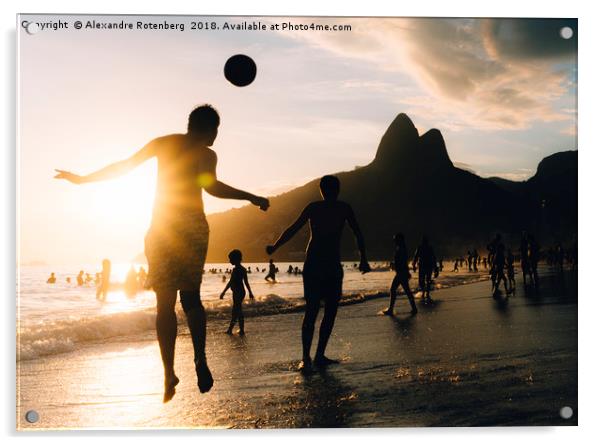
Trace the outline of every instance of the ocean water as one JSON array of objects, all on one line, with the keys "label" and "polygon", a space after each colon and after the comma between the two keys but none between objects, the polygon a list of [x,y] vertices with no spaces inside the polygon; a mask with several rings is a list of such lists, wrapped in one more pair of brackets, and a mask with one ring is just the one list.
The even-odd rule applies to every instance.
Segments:
[{"label": "ocean water", "polygon": [[[141,290],[133,297],[127,297],[121,288],[131,264],[112,264],[111,288],[106,301],[97,301],[96,296],[96,287],[93,282],[82,286],[77,286],[76,277],[80,269],[93,275],[101,270],[100,265],[54,266],[23,266],[19,268],[17,307],[18,360],[29,360],[48,355],[72,351],[82,344],[93,342],[107,342],[120,337],[143,334],[154,329],[155,317],[155,296],[152,291]],[[302,276],[286,273],[289,263],[278,263],[277,283],[272,284],[265,281],[267,264],[244,263],[252,269],[249,280],[256,300],[245,299],[245,315],[249,317],[299,311],[305,306],[302,296]],[[372,263],[373,273],[361,274],[352,263],[343,263],[345,273],[343,304],[359,303],[368,299],[385,296],[394,274],[385,263]],[[231,293],[227,293],[224,300],[219,300],[219,295],[225,286],[223,278],[231,264],[207,264],[201,289],[202,301],[210,318],[229,318],[231,306]],[[482,280],[486,277],[486,273],[454,273],[445,272],[437,279],[436,287],[440,288]],[[54,285],[45,283],[52,271],[58,280]],[[180,324],[184,322],[184,316],[178,304],[177,311]],[[209,273],[212,268],[221,269],[222,273]],[[301,267],[302,263],[290,263],[294,267]],[[136,270],[147,265],[134,264]],[[417,287],[415,275],[412,280],[412,286]],[[67,283],[66,277],[71,277],[71,283]],[[447,272],[452,268],[446,265]]]}]

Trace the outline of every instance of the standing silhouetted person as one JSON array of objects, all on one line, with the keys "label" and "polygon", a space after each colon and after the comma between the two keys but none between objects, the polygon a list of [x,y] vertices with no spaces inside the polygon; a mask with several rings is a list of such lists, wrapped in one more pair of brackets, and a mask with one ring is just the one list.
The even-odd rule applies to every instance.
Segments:
[{"label": "standing silhouetted person", "polygon": [[108,294],[110,282],[111,268],[111,262],[107,259],[103,259],[102,264],[102,270],[99,283],[97,285],[96,298],[99,299],[105,300]]},{"label": "standing silhouetted person", "polygon": [[54,272],[52,272],[50,276],[47,280],[47,284],[55,284],[56,282],[56,277]]},{"label": "standing silhouetted person", "polygon": [[504,246],[501,242],[497,244],[496,251],[493,258],[493,266],[494,272],[493,276],[495,277],[493,293],[495,297],[499,292],[499,285],[501,281],[503,281],[506,294],[509,294],[506,275],[504,269],[506,266],[505,250]]},{"label": "standing silhouetted person", "polygon": [[420,244],[416,250],[412,264],[415,272],[417,263],[418,264],[419,286],[422,292],[422,298],[430,299],[430,292],[433,274],[438,272],[436,258],[433,249],[429,243],[428,239],[425,235]]},{"label": "standing silhouetted person", "polygon": [[515,281],[514,260],[514,255],[509,247],[506,256],[506,263],[507,275],[510,288],[510,292],[514,292],[516,285]]},{"label": "standing silhouetted person", "polygon": [[78,286],[83,286],[84,284],[84,272],[85,271],[81,270],[80,271],[76,278]]},{"label": "standing silhouetted person", "polygon": [[534,286],[537,292],[539,288],[538,263],[540,259],[540,247],[535,238],[533,234],[529,234],[528,239],[528,261],[531,274]]},{"label": "standing silhouetted person", "polygon": [[209,148],[217,137],[220,120],[217,111],[208,104],[193,109],[189,116],[187,133],[164,136],[153,140],[128,159],[115,163],[87,176],[81,176],[59,169],[56,178],[68,180],[76,184],[105,180],[123,175],[149,159],[156,158],[158,167],[156,194],[151,225],[145,239],[145,252],[149,265],[148,280],[157,295],[157,312],[156,327],[164,367],[165,383],[164,403],[172,399],[175,393],[175,387],[179,382],[174,369],[174,351],[177,332],[175,305],[178,292],[187,320],[193,344],[195,367],[198,379],[197,384],[201,392],[209,391],[214,382],[207,364],[205,352],[206,328],[206,317],[200,296],[200,286],[208,245],[209,229],[205,215],[202,197],[202,189],[219,198],[246,200],[266,211],[269,206],[268,200],[233,188],[217,180],[216,174],[217,154]]},{"label": "standing silhouetted person", "polygon": [[250,287],[247,276],[247,270],[241,265],[242,259],[242,254],[240,250],[236,249],[230,252],[228,256],[230,263],[234,266],[232,270],[230,280],[220,295],[220,299],[223,299],[228,289],[232,289],[233,299],[233,303],[231,321],[228,329],[225,333],[231,335],[237,320],[239,325],[239,335],[245,335],[244,324],[244,317],[242,309],[242,304],[246,294],[245,289],[245,285],[248,290],[250,299],[255,299]]},{"label": "standing silhouetted person", "polygon": [[386,315],[393,315],[396,298],[397,289],[401,285],[409,301],[412,308],[412,314],[417,314],[417,308],[414,300],[414,296],[409,285],[410,273],[408,265],[408,259],[407,250],[403,234],[399,233],[394,236],[395,247],[394,262],[395,277],[393,279],[390,289],[390,299],[389,306],[383,313]]},{"label": "standing silhouetted person", "polygon": [[529,276],[532,283],[533,279],[531,273],[529,261],[529,239],[527,233],[523,231],[521,239],[519,251],[520,255],[521,268],[523,279],[523,285],[527,288],[527,276]]},{"label": "standing silhouetted person", "polygon": [[266,250],[269,256],[289,240],[309,221],[311,234],[307,248],[303,272],[304,295],[306,302],[305,314],[302,327],[303,360],[300,369],[304,372],[310,372],[312,365],[310,354],[315,322],[320,308],[320,301],[324,300],[324,314],[320,328],[319,340],[315,357],[315,366],[325,366],[337,362],[326,357],[325,350],[333,328],[342,291],[343,272],[340,255],[340,240],[345,223],[348,223],[356,238],[361,260],[359,270],[363,273],[370,272],[370,267],[367,261],[363,237],[351,207],[348,203],[338,200],[340,185],[338,178],[329,175],[322,178],[320,182],[320,190],[324,200],[311,203],[305,207],[296,221],[285,230],[273,246],[267,246]]},{"label": "standing silhouetted person", "polygon": [[274,263],[273,259],[269,259],[269,266],[267,275],[264,278],[266,281],[274,283],[276,282],[276,278],[277,268],[275,264]]}]

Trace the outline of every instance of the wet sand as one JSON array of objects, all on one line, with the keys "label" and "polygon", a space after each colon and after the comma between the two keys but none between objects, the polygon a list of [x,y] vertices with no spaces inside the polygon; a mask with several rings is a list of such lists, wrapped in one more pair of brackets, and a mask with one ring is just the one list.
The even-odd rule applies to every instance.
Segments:
[{"label": "wet sand", "polygon": [[[406,298],[399,296],[396,317],[376,315],[387,303],[387,299],[373,299],[360,304],[341,307],[327,354],[344,362],[305,378],[296,371],[300,350],[301,312],[246,319],[247,337],[224,335],[228,321],[209,321],[208,356],[216,382],[211,392],[203,396],[197,391],[189,336],[183,331],[177,342],[176,369],[181,382],[171,403],[162,404],[162,370],[158,347],[151,331],[143,338],[124,338],[107,344],[92,344],[75,352],[20,362],[17,415],[19,428],[231,428],[356,427],[536,425],[577,425],[577,319],[576,274],[567,272],[561,277],[553,273],[543,277],[540,296],[526,295],[517,276],[517,293],[507,301],[492,300],[488,281],[435,291],[433,306],[419,305],[419,314],[411,318]],[[37,410],[41,418],[34,426],[22,420],[29,409]],[[559,417],[559,409],[570,405],[576,414],[568,421]]]}]

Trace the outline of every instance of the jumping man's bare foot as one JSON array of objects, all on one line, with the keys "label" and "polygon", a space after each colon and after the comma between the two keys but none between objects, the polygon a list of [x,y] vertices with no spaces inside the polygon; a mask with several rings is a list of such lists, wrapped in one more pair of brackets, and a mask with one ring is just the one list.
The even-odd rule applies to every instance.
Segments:
[{"label": "jumping man's bare foot", "polygon": [[197,376],[197,384],[200,391],[202,393],[208,392],[212,388],[213,384],[213,379],[210,371],[205,360],[197,360],[195,364]]},{"label": "jumping man's bare foot", "polygon": [[175,393],[176,393],[175,388],[179,382],[179,380],[177,376],[174,375],[165,379],[164,390],[164,394],[163,403],[167,403],[168,402],[174,397]]},{"label": "jumping man's bare foot", "polygon": [[393,315],[393,310],[392,308],[388,308],[384,310],[381,313],[384,315],[389,315],[389,316]]}]

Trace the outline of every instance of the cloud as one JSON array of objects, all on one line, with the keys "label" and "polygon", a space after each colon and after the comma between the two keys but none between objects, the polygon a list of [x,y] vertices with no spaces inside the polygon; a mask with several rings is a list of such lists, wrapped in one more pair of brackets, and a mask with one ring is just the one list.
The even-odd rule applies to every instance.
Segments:
[{"label": "cloud", "polygon": [[531,169],[518,169],[518,172],[498,172],[490,173],[486,176],[491,177],[497,177],[513,181],[521,182],[519,181],[525,181],[532,177],[536,173]]},{"label": "cloud", "polygon": [[475,169],[472,166],[472,165],[462,162],[453,162],[453,165],[457,168],[467,171],[474,174],[477,174]]},{"label": "cloud", "polygon": [[[382,19],[335,19],[341,23],[351,23],[354,31],[333,33],[317,32],[292,33],[288,35],[343,57],[368,61],[386,72],[410,74],[424,92],[409,98],[391,90],[392,100],[401,103],[410,102],[416,113],[424,115],[436,107],[455,123],[451,127],[477,127],[481,129],[525,129],[537,122],[571,121],[575,117],[559,110],[555,102],[568,94],[576,61],[576,20],[528,19],[450,19],[414,18]],[[562,26],[571,26],[575,33],[572,39],[566,40],[559,37]],[[334,19],[320,19],[332,23]]]},{"label": "cloud", "polygon": [[[501,57],[526,60],[541,59],[548,60],[553,59],[560,60],[575,57],[577,49],[577,19],[489,19],[484,21],[482,27],[485,46],[490,53],[497,58]],[[569,40],[561,37],[560,30],[566,27],[572,28],[573,36]]]}]

